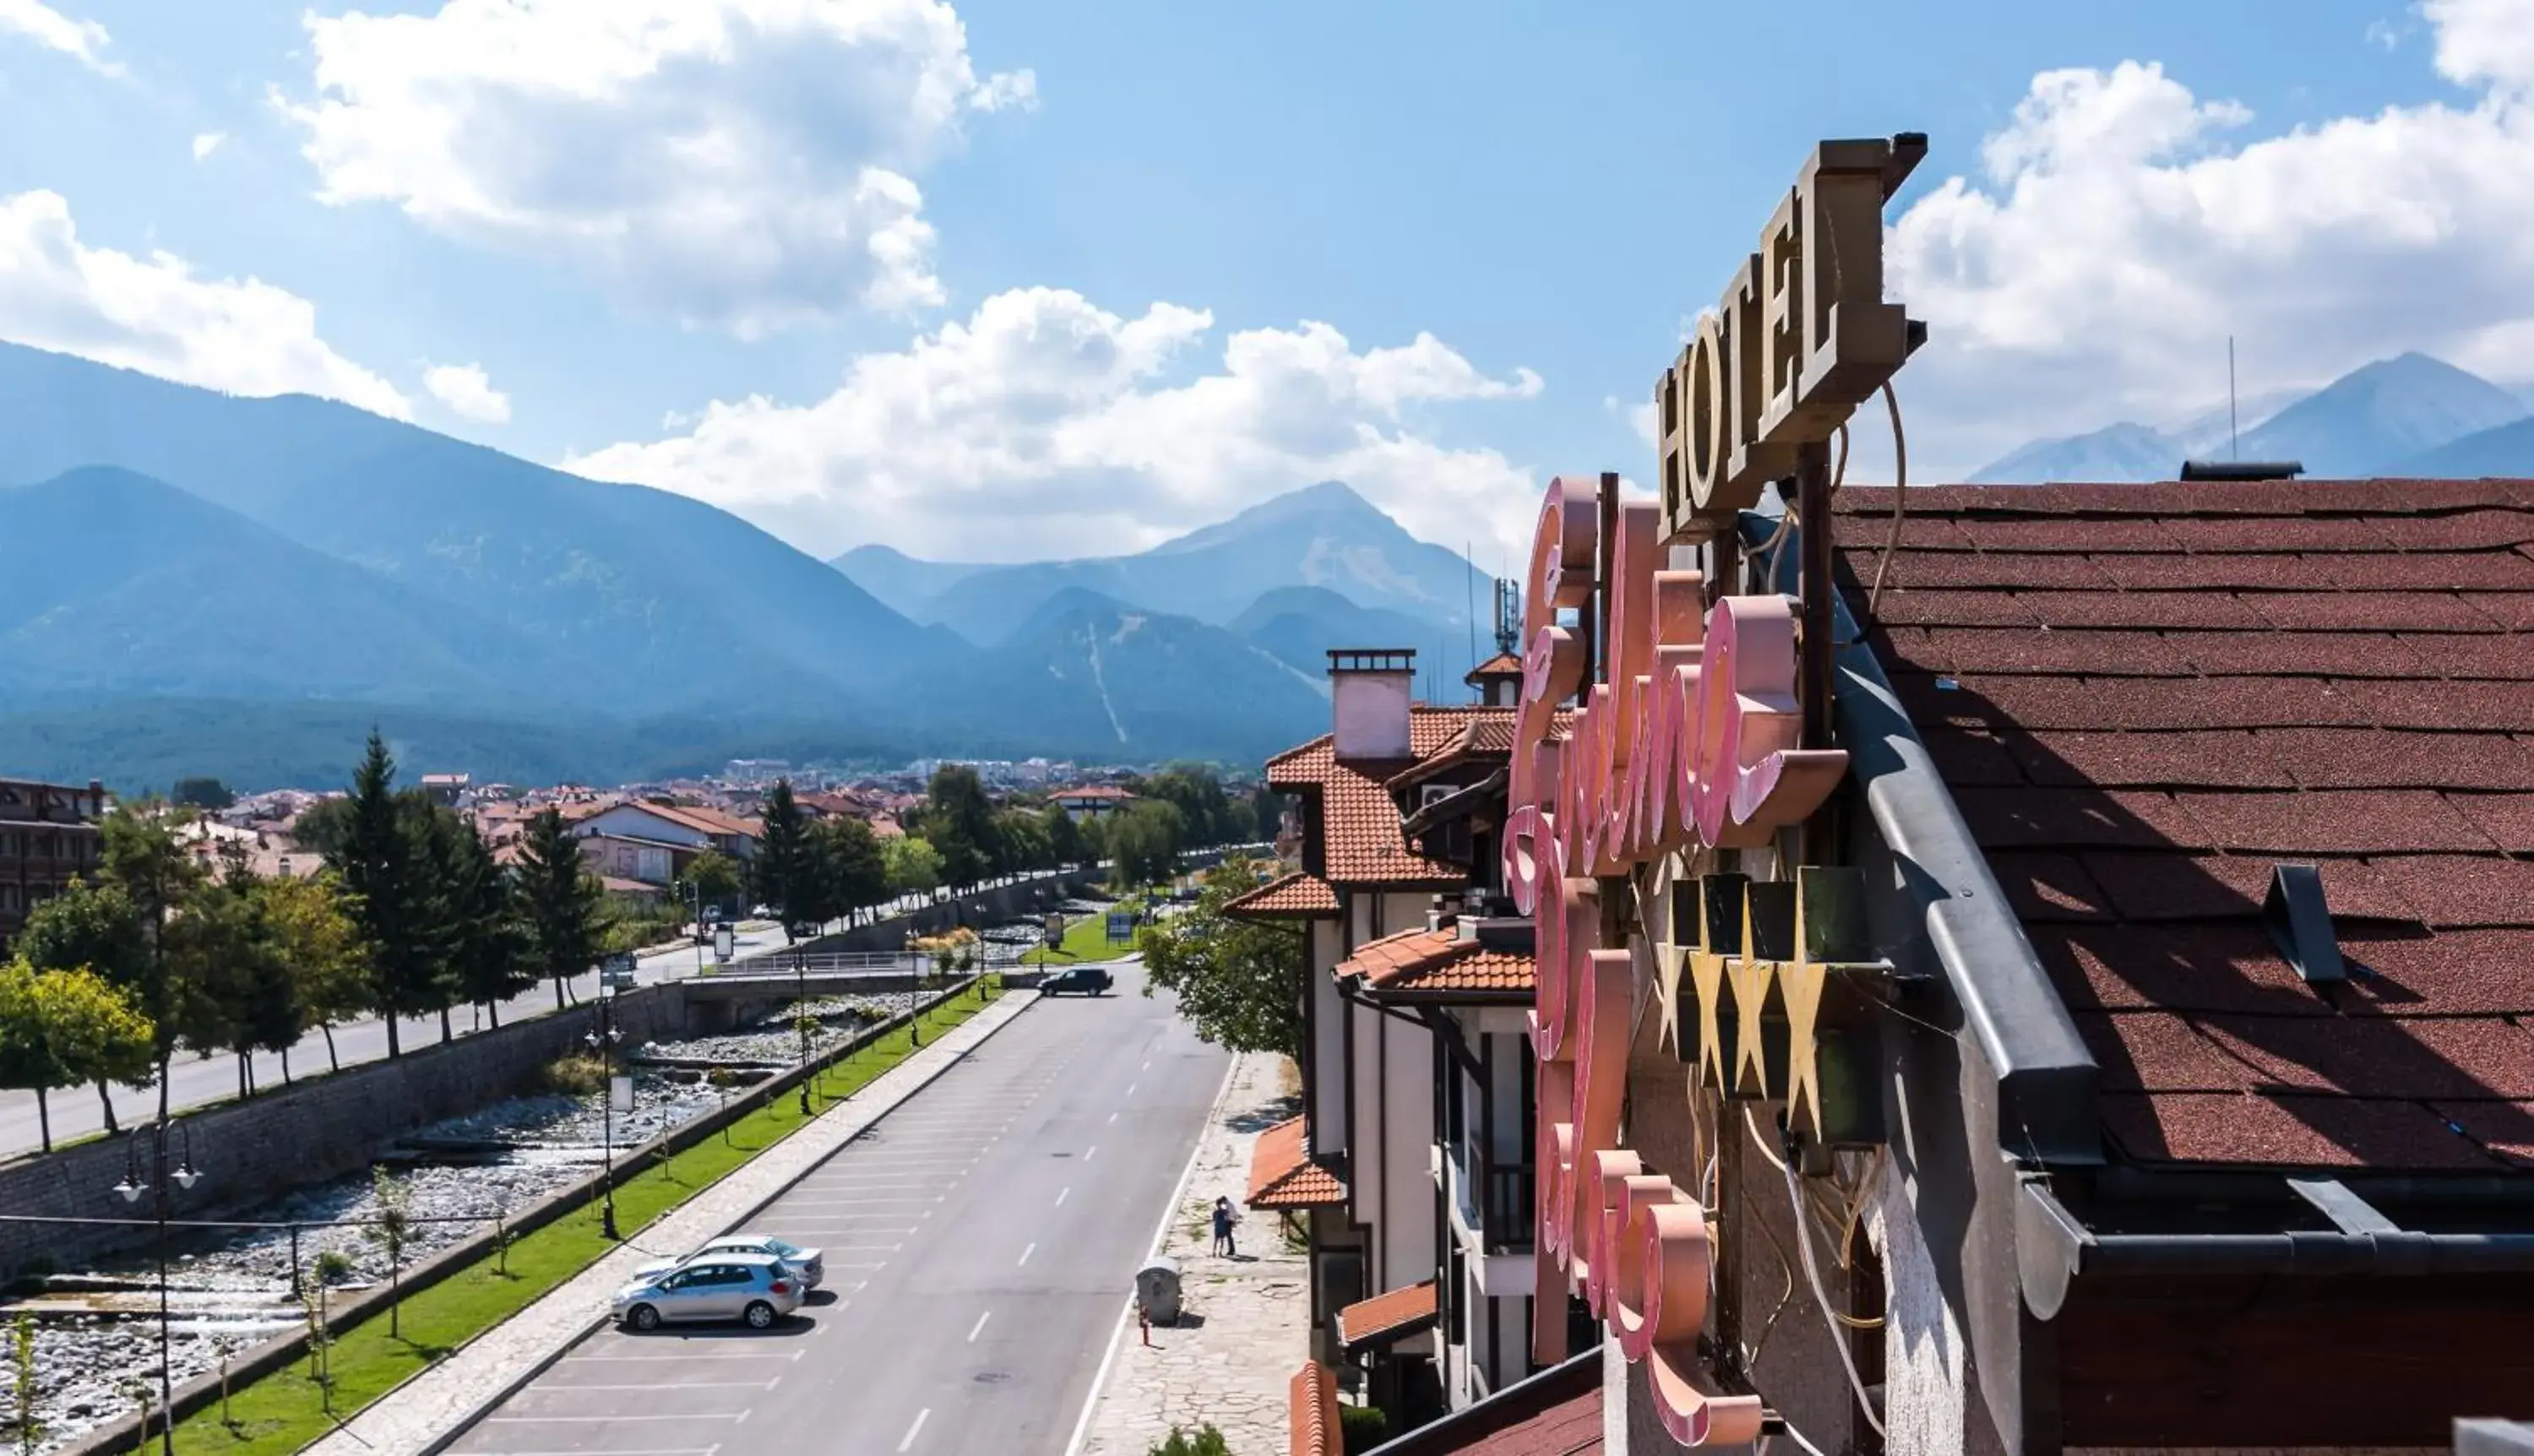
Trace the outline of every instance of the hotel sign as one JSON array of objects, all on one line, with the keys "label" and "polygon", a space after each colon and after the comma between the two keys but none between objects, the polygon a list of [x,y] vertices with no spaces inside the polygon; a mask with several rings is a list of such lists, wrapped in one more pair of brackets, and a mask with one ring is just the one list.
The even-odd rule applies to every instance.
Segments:
[{"label": "hotel sign", "polygon": [[1657,388],[1662,427],[1661,502],[1605,501],[1601,482],[1561,476],[1547,487],[1529,567],[1523,686],[1512,761],[1504,877],[1521,910],[1536,917],[1538,978],[1530,1030],[1538,1064],[1538,1273],[1534,1353],[1545,1363],[1562,1356],[1565,1296],[1578,1293],[1610,1327],[1627,1359],[1643,1364],[1664,1427],[1684,1444],[1744,1443],[1758,1436],[1763,1408],[1756,1396],[1709,1394],[1696,1378],[1714,1245],[1696,1198],[1619,1143],[1634,998],[1631,950],[1601,906],[1603,887],[1686,850],[1760,846],[1816,812],[1846,772],[1844,751],[1801,747],[1796,612],[1785,596],[1710,595],[1702,573],[1665,569],[1666,547],[1725,530],[1768,481],[1790,474],[1798,447],[1826,440],[1906,358],[1914,326],[1881,296],[1881,202],[1924,147],[1922,140],[1823,143],[1691,344]]}]

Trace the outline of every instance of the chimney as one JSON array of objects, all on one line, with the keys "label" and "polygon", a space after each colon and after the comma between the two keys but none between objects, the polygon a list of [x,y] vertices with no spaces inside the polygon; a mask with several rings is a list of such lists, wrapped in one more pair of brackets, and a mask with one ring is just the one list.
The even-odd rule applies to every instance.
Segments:
[{"label": "chimney", "polygon": [[1414,649],[1332,649],[1328,653],[1333,704],[1333,747],[1337,759],[1401,759],[1413,758],[1410,724],[1416,654]]}]

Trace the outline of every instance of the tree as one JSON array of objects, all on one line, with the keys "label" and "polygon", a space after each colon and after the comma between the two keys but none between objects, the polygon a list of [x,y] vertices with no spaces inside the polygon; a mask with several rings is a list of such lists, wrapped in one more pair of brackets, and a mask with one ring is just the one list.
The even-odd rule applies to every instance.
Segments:
[{"label": "tree", "polygon": [[778,779],[766,795],[756,860],[756,888],[763,902],[773,907],[784,928],[788,944],[799,925],[823,923],[814,912],[821,907],[815,848],[811,839],[809,819],[800,808],[787,779]]},{"label": "tree", "polygon": [[[39,971],[90,969],[136,1001],[150,974],[150,950],[140,914],[122,885],[81,879],[30,910],[15,946],[24,959]],[[157,1060],[154,1052],[127,1074],[94,1079],[106,1131],[118,1130],[111,1100],[110,1083],[146,1088]]]},{"label": "tree", "polygon": [[1167,923],[1144,927],[1137,936],[1147,971],[1146,996],[1158,987],[1177,997],[1179,1010],[1203,1039],[1236,1052],[1269,1052],[1298,1057],[1301,1025],[1302,937],[1295,927],[1225,916],[1223,905],[1258,884],[1258,864],[1236,855],[1211,876],[1192,910]]},{"label": "tree", "polygon": [[715,850],[704,850],[694,857],[678,878],[682,885],[695,894],[700,906],[730,905],[737,899],[742,888],[741,871],[737,862]]},{"label": "tree", "polygon": [[253,1095],[252,1052],[292,1045],[305,1026],[304,1010],[290,968],[279,959],[263,928],[255,876],[242,862],[232,861],[227,877],[198,884],[167,931],[166,954],[176,995],[174,1004],[179,1039],[198,1052],[226,1051],[235,1057],[240,1098]]},{"label": "tree", "polygon": [[528,939],[528,961],[538,976],[554,980],[558,1007],[564,1006],[568,981],[589,970],[599,956],[601,885],[585,869],[577,845],[557,809],[549,808],[531,819],[522,845],[518,883],[519,901]]},{"label": "tree", "polygon": [[153,1029],[118,988],[87,969],[38,971],[22,958],[0,966],[0,1086],[33,1090],[38,1105],[40,1147],[50,1152],[48,1091],[89,1082],[145,1080],[152,1063]]},{"label": "tree", "polygon": [[301,812],[290,823],[289,834],[295,844],[332,862],[349,837],[356,809],[354,801],[345,795],[320,800]]},{"label": "tree", "polygon": [[992,808],[976,770],[969,765],[945,763],[936,768],[928,788],[928,806],[922,818],[925,836],[941,855],[944,881],[961,890],[983,880],[997,862]]},{"label": "tree", "polygon": [[450,966],[456,995],[466,1002],[484,1006],[493,1026],[499,1027],[499,1005],[536,985],[540,969],[528,959],[528,940],[511,881],[475,830],[452,814],[441,812],[434,819],[433,836],[448,912],[447,926]]},{"label": "tree", "polygon": [[102,867],[105,877],[122,886],[141,921],[147,953],[139,986],[128,989],[153,1028],[160,1123],[167,1120],[169,1092],[167,1068],[178,1041],[181,991],[174,980],[165,942],[170,918],[204,877],[187,848],[180,843],[156,805],[121,805],[104,819]]},{"label": "tree", "polygon": [[883,854],[888,885],[893,894],[920,894],[930,892],[940,884],[943,871],[942,857],[925,836],[910,834],[885,842]]},{"label": "tree", "polygon": [[[262,902],[262,924],[273,956],[291,971],[306,1021],[321,1027],[326,1037],[331,1067],[340,1070],[332,1033],[334,1025],[368,1013],[372,1008],[368,953],[335,875],[329,872],[308,880],[280,877],[259,880],[256,891]],[[281,1051],[285,1082],[290,1077],[286,1048]]]},{"label": "tree", "polygon": [[1174,805],[1182,817],[1184,843],[1196,846],[1208,846],[1228,841],[1231,824],[1230,803],[1220,781],[1208,767],[1176,763],[1150,778],[1143,787],[1145,797]]},{"label": "tree", "polygon": [[823,873],[829,878],[833,904],[847,916],[886,902],[889,897],[889,876],[880,844],[868,822],[850,816],[836,816],[817,825],[816,836]]},{"label": "tree", "polygon": [[433,940],[428,874],[412,817],[393,790],[395,765],[380,735],[373,729],[361,766],[356,770],[340,840],[326,856],[352,899],[357,926],[372,955],[370,1003],[386,1020],[389,1058],[400,1055],[398,1017],[429,1012],[447,1003],[444,968]]},{"label": "tree", "polygon": [[400,1272],[402,1255],[414,1232],[410,1188],[405,1180],[373,1168],[374,1193],[378,1209],[371,1224],[364,1231],[367,1237],[384,1247],[391,1261],[391,1339],[400,1338]]},{"label": "tree", "polygon": [[170,803],[215,812],[227,809],[235,803],[235,795],[216,777],[188,777],[177,779],[169,795]]},{"label": "tree", "polygon": [[1059,866],[1079,864],[1085,860],[1085,842],[1081,828],[1061,806],[1050,805],[1041,816],[1043,829],[1048,841],[1052,864]]},{"label": "tree", "polygon": [[1117,885],[1131,887],[1163,882],[1176,874],[1183,835],[1183,819],[1176,806],[1165,801],[1147,800],[1110,816],[1104,827],[1109,856],[1113,862],[1113,880]]},{"label": "tree", "polygon": [[997,812],[993,816],[994,837],[998,853],[997,870],[1007,875],[1045,868],[1054,863],[1053,851],[1044,821],[1039,814],[1020,808],[1008,808]]}]

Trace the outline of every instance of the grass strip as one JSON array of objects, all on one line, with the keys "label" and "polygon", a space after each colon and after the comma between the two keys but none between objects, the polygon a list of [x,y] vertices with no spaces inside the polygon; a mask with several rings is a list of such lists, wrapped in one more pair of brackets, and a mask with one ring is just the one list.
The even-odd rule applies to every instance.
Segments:
[{"label": "grass strip", "polygon": [[[1067,927],[1060,944],[1053,949],[1042,945],[1024,953],[1022,962],[1029,965],[1063,964],[1086,960],[1107,960],[1125,954],[1133,948],[1133,941],[1114,942],[1107,938],[1105,912],[1075,917]],[[1118,913],[1130,913],[1122,907]]]},{"label": "grass strip", "polygon": [[[422,1369],[560,1286],[619,1246],[601,1236],[596,1200],[512,1243],[506,1260],[493,1253],[402,1302],[393,1337],[385,1310],[333,1336],[330,1356],[333,1417],[305,1359],[231,1393],[225,1414],[217,1402],[177,1423],[177,1449],[233,1456],[281,1456],[296,1452]],[[788,1092],[730,1124],[725,1137],[711,1137],[637,1172],[621,1172],[615,1197],[619,1227],[629,1238],[809,1123]],[[814,1096],[833,1103],[851,1095],[913,1054],[903,1026],[821,1071],[814,1084]],[[982,1000],[962,996],[922,1017],[926,1045],[983,1009],[1000,991],[989,981]]]}]

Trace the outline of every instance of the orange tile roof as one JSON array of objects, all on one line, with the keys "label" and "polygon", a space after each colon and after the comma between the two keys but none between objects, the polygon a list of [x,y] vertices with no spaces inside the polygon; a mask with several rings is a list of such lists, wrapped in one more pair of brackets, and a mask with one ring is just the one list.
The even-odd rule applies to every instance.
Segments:
[{"label": "orange tile roof", "polygon": [[1291,1379],[1289,1393],[1289,1456],[1342,1456],[1342,1425],[1338,1411],[1337,1386],[1334,1373],[1314,1361],[1306,1361]]},{"label": "orange tile roof", "polygon": [[1399,813],[1385,786],[1387,779],[1423,758],[1444,752],[1472,723],[1500,718],[1510,726],[1515,710],[1506,708],[1418,706],[1411,711],[1412,758],[1340,761],[1327,734],[1267,760],[1268,785],[1278,790],[1316,790],[1320,804],[1323,877],[1333,884],[1459,885],[1468,881],[1467,870],[1414,853],[1401,835]]},{"label": "orange tile roof", "polygon": [[1337,1330],[1341,1345],[1351,1354],[1361,1348],[1413,1334],[1435,1319],[1437,1312],[1437,1285],[1430,1278],[1343,1307],[1337,1314]]},{"label": "orange tile roof", "polygon": [[1307,1147],[1307,1118],[1297,1117],[1262,1130],[1253,1148],[1249,1186],[1244,1202],[1250,1207],[1279,1209],[1317,1207],[1343,1203],[1347,1189],[1334,1173],[1309,1159]]},{"label": "orange tile roof", "polygon": [[1531,995],[1536,986],[1536,960],[1533,954],[1491,947],[1477,940],[1463,940],[1454,926],[1435,931],[1414,930],[1367,942],[1334,969],[1339,977],[1362,975],[1373,990],[1391,992],[1499,992]]},{"label": "orange tile roof", "polygon": [[1255,918],[1312,918],[1337,915],[1339,907],[1334,889],[1325,880],[1297,871],[1225,902],[1223,914]]},{"label": "orange tile roof", "polygon": [[1474,667],[1464,681],[1474,684],[1484,678],[1503,676],[1518,676],[1525,670],[1521,659],[1509,652],[1500,652]]}]

